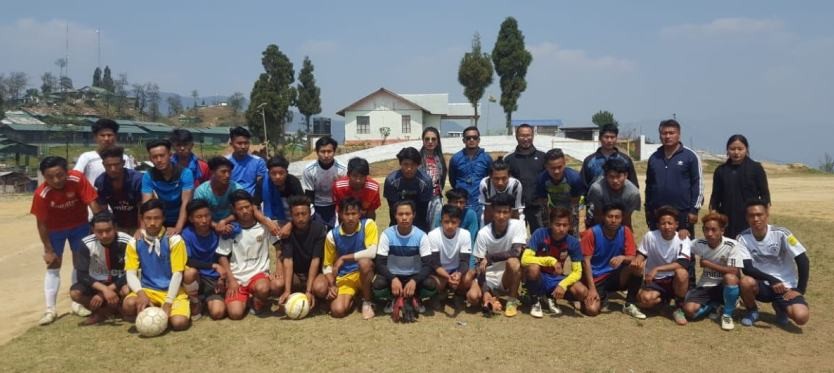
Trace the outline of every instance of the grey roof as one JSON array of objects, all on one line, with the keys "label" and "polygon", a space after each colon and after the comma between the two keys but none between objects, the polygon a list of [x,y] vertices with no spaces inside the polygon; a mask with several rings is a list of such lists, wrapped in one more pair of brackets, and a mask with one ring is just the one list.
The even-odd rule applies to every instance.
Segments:
[{"label": "grey roof", "polygon": [[525,119],[513,119],[511,123],[513,127],[517,127],[525,123],[531,126],[540,127],[558,127],[563,128],[563,123],[561,119],[535,119],[531,120]]},{"label": "grey roof", "polygon": [[400,96],[426,109],[430,114],[444,115],[448,114],[449,110],[448,103],[448,94],[401,94]]},{"label": "grey roof", "polygon": [[[448,103],[448,111],[447,115],[451,117],[471,117],[475,115],[473,106],[469,103]],[[478,105],[480,109],[480,104],[478,104]]]},{"label": "grey roof", "polygon": [[210,135],[223,135],[228,136],[229,134],[230,127],[214,127],[210,128],[201,128],[189,129],[193,132],[197,132]]},{"label": "grey roof", "polygon": [[23,111],[6,111],[5,114],[6,118],[3,119],[3,123],[17,124],[28,125],[41,125],[45,124],[45,123]]},{"label": "grey roof", "polygon": [[81,126],[69,124],[63,125],[49,125],[45,124],[39,125],[31,125],[11,124],[7,124],[5,123],[2,125],[16,131],[28,132],[33,131],[54,131],[61,132],[59,131],[80,132],[90,132],[89,126]]}]

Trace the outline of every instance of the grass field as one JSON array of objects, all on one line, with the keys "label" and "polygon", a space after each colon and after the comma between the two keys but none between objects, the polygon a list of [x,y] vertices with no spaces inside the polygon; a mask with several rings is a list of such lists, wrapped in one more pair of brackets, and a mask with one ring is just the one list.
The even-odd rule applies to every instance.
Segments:
[{"label": "grass field", "polygon": [[[834,319],[826,310],[834,304],[828,284],[834,283],[834,256],[828,248],[834,221],[820,204],[832,206],[834,178],[818,176],[775,176],[771,182],[775,204],[771,223],[788,226],[809,250],[811,262],[811,278],[807,296],[813,313],[807,326],[782,328],[771,325],[772,311],[768,304],[761,307],[764,320],[752,328],[743,328],[737,320],[735,331],[723,332],[717,323],[707,320],[692,322],[683,328],[674,324],[667,311],[641,322],[619,313],[620,299],[616,299],[611,312],[592,319],[576,315],[564,303],[565,315],[555,318],[534,319],[525,312],[512,319],[499,316],[487,320],[478,313],[462,313],[454,317],[441,313],[421,318],[413,325],[397,325],[379,311],[377,318],[364,322],[357,313],[339,321],[321,313],[296,322],[278,317],[248,317],[240,322],[199,320],[189,330],[148,339],[138,337],[130,324],[119,322],[91,327],[78,328],[79,317],[65,315],[49,327],[33,327],[0,347],[1,371],[100,371],[116,369],[130,371],[168,370],[179,371],[263,371],[280,369],[296,371],[532,371],[695,371],[718,370],[743,371],[834,371],[834,359],[830,352],[834,347]],[[638,238],[646,231],[641,212],[634,219]],[[387,226],[387,211],[378,211],[380,225]],[[25,285],[26,291],[40,292],[41,283]]]}]

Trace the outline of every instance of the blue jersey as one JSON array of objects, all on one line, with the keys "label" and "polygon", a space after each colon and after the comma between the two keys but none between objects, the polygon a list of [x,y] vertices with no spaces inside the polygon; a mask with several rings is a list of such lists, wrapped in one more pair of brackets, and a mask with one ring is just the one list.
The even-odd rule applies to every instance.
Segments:
[{"label": "blue jersey", "polygon": [[[570,258],[572,263],[580,263],[583,259],[580,243],[580,241],[573,236],[567,235],[561,240],[554,240],[550,233],[549,227],[542,227],[533,232],[528,242],[528,248],[534,251],[537,256],[548,256],[556,258],[563,267],[567,258]],[[542,267],[542,271],[556,276],[556,280],[559,281],[565,277],[562,273],[555,273],[553,267]]]},{"label": "blue jersey", "polygon": [[547,198],[547,206],[551,208],[556,207],[563,207],[573,211],[577,206],[572,205],[572,198],[578,198],[586,193],[586,187],[579,173],[573,169],[565,167],[562,179],[559,181],[554,181],[546,170],[541,172],[538,177],[536,183],[536,198]]},{"label": "blue jersey", "polygon": [[215,222],[222,220],[232,214],[232,205],[229,197],[235,191],[242,188],[235,182],[231,180],[224,194],[219,196],[215,194],[211,186],[211,181],[204,183],[197,187],[192,198],[205,200],[209,204],[212,215],[212,220]]},{"label": "blue jersey", "polygon": [[[340,226],[337,226],[331,230],[333,239],[338,255],[341,256],[352,254],[365,249],[365,229],[366,219],[361,219],[360,224],[356,232],[350,235],[342,235]],[[359,267],[358,261],[350,261],[344,263],[339,269],[338,276],[343,276],[350,273],[358,271]]]},{"label": "blue jersey", "polygon": [[377,256],[388,256],[388,268],[392,274],[399,276],[410,276],[419,273],[422,267],[421,257],[431,255],[431,248],[430,248],[427,235],[423,231],[416,227],[412,227],[411,232],[405,236],[400,234],[397,226],[391,226],[384,230],[379,243]]},{"label": "blue jersey", "polygon": [[[185,242],[188,260],[195,259],[203,263],[215,263],[217,260],[216,250],[219,242],[219,236],[211,229],[208,236],[201,236],[197,234],[193,227],[190,225],[183,229],[181,236]],[[217,279],[220,275],[212,268],[199,268],[200,276],[212,279]]]},{"label": "blue jersey", "polygon": [[268,178],[268,171],[266,167],[266,163],[262,158],[248,154],[241,159],[237,159],[233,154],[226,156],[233,164],[231,179],[250,194],[254,196],[258,177],[262,178]]},{"label": "blue jersey", "polygon": [[636,247],[630,229],[624,226],[620,227],[612,239],[607,238],[604,233],[603,225],[599,224],[583,232],[582,245],[583,256],[591,256],[591,268],[593,276],[596,279],[606,276],[614,270],[610,264],[610,260],[619,255],[632,256],[636,255]]},{"label": "blue jersey", "polygon": [[162,201],[164,206],[165,226],[172,226],[176,224],[178,219],[182,201],[182,192],[194,189],[194,180],[191,171],[172,164],[174,170],[171,179],[166,180],[160,171],[156,170],[155,168],[144,174],[142,181],[142,194],[149,194],[155,193],[158,199]]}]

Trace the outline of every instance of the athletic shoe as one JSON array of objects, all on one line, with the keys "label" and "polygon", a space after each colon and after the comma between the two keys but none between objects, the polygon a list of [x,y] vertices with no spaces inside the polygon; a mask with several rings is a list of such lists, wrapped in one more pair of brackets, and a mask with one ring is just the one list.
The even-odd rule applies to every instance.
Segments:
[{"label": "athletic shoe", "polygon": [[677,307],[673,313],[673,318],[675,322],[679,325],[683,326],[687,324],[688,322],[686,318],[686,315],[682,309],[683,308]]},{"label": "athletic shoe", "polygon": [[759,319],[759,315],[758,310],[751,310],[742,318],[741,323],[744,326],[753,326],[754,323]]},{"label": "athletic shoe", "polygon": [[362,307],[362,315],[363,319],[367,320],[372,319],[375,315],[372,302],[363,300]]},{"label": "athletic shoe", "polygon": [[80,304],[75,302],[72,302],[71,307],[72,312],[76,315],[82,317],[87,317],[91,315],[92,313],[91,311]]},{"label": "athletic shoe", "polygon": [[722,315],[721,318],[721,327],[722,329],[727,331],[735,329],[734,328],[734,324],[732,316],[726,315]]},{"label": "athletic shoe", "polygon": [[546,300],[549,312],[557,316],[562,314],[561,310],[554,299],[550,297],[547,297]]},{"label": "athletic shoe", "polygon": [[386,314],[390,314],[393,312],[394,304],[394,300],[390,300],[385,306],[383,310],[384,313]]},{"label": "athletic shoe", "polygon": [[249,313],[254,315],[258,315],[268,310],[268,307],[266,303],[256,298],[252,298],[252,303],[250,308]]},{"label": "athletic shoe", "polygon": [[42,326],[44,326],[50,324],[55,321],[57,315],[56,314],[54,310],[47,310],[39,321],[38,324]]},{"label": "athletic shoe", "polygon": [[198,299],[189,299],[190,303],[191,315],[191,321],[195,321],[199,320],[202,316],[202,302]]},{"label": "athletic shoe", "polygon": [[518,300],[513,298],[509,298],[507,301],[506,306],[504,311],[504,315],[507,317],[513,317],[517,315],[519,302]]},{"label": "athletic shoe", "polygon": [[[723,316],[723,305],[719,307],[714,309],[714,311],[708,315],[708,318],[713,321],[717,321],[718,320]],[[732,315],[729,315],[730,319],[732,320]]]},{"label": "athletic shoe", "polygon": [[647,318],[647,316],[643,313],[640,310],[635,304],[626,304],[623,308],[623,313],[627,314],[628,315],[637,319],[641,319],[642,320]]},{"label": "athletic shoe", "polygon": [[545,315],[543,315],[542,307],[540,302],[535,302],[531,305],[530,314],[531,316],[535,318],[541,318]]}]

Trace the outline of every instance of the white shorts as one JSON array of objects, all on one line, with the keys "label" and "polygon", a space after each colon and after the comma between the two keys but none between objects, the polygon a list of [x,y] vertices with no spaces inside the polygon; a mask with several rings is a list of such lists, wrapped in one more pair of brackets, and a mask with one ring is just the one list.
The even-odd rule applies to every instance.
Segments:
[{"label": "white shorts", "polygon": [[485,276],[485,280],[484,287],[497,295],[506,292],[506,290],[503,285],[503,278],[506,266],[506,261],[501,261],[491,265],[486,268]]}]

